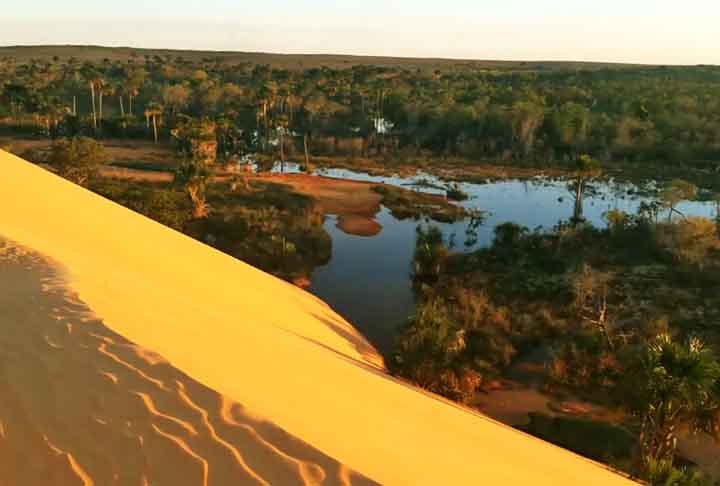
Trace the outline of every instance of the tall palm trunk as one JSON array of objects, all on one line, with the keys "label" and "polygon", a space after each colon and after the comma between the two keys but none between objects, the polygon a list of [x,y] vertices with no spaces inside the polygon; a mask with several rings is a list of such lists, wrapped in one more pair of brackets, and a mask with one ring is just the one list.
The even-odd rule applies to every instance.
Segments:
[{"label": "tall palm trunk", "polygon": [[125,111],[124,107],[123,96],[121,95],[119,95],[119,101],[121,116],[124,120],[125,116]]},{"label": "tall palm trunk", "polygon": [[77,99],[76,95],[73,95],[73,108],[72,112],[73,116],[77,116]]},{"label": "tall palm trunk", "polygon": [[281,163],[281,172],[285,173],[284,172],[285,161],[284,144],[284,129],[281,128],[279,138],[280,151]]},{"label": "tall palm trunk", "polygon": [[95,87],[94,82],[91,81],[89,84],[90,85],[91,97],[92,112],[93,120],[93,129],[96,130],[97,128],[97,114],[96,110],[95,93]]},{"label": "tall palm trunk", "polygon": [[305,160],[306,168],[309,168],[310,162],[308,146],[308,135],[306,132],[304,135],[304,148]]},{"label": "tall palm trunk", "polygon": [[158,134],[157,119],[157,115],[153,114],[152,118],[153,124],[154,140],[156,144],[158,141]]},{"label": "tall palm trunk", "polygon": [[575,202],[573,216],[573,223],[578,224],[583,220],[583,202],[584,182],[582,178],[579,178],[577,182],[576,192],[575,197]]},{"label": "tall palm trunk", "polygon": [[267,101],[263,101],[263,113],[265,133],[265,147],[266,151],[269,144],[269,129],[268,110]]},{"label": "tall palm trunk", "polygon": [[103,116],[103,91],[102,88],[99,92],[99,122],[100,126],[102,126]]}]

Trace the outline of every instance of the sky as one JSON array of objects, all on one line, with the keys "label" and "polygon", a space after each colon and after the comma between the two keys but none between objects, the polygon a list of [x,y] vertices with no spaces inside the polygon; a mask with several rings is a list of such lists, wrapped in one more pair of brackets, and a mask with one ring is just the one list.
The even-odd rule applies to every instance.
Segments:
[{"label": "sky", "polygon": [[161,48],[224,50],[294,53],[340,53],[344,54],[520,60],[574,60],[628,62],[663,64],[720,64],[720,0],[594,0],[352,0],[266,0],[250,2],[246,0],[129,0],[115,1],[79,0],[0,0],[0,6],[8,1],[0,21],[0,45],[83,44]]}]

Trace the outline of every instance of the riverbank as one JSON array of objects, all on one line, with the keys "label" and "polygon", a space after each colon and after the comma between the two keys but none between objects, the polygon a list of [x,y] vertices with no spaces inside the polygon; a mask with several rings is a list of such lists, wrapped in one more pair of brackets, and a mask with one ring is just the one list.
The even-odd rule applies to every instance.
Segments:
[{"label": "riverbank", "polygon": [[[538,177],[560,178],[570,176],[574,169],[569,163],[561,161],[540,162],[528,161],[476,160],[457,157],[432,157],[408,155],[386,155],[377,157],[311,156],[312,165],[319,168],[345,169],[377,176],[391,176],[408,177],[419,173],[426,173],[446,182],[467,182],[479,184],[506,179],[526,179]],[[605,177],[641,185],[648,181],[667,181],[677,178],[685,179],[708,191],[720,192],[720,164],[716,161],[697,161],[678,164],[610,160],[599,162]],[[174,144],[168,141],[159,143],[143,140],[114,138],[102,140],[114,171],[120,173],[127,169],[126,174],[136,173],[133,169],[145,172],[172,172],[179,163]],[[42,161],[53,141],[47,139],[0,136],[0,147],[4,147],[30,161]],[[255,155],[256,159],[270,165],[277,160],[274,156]]]}]

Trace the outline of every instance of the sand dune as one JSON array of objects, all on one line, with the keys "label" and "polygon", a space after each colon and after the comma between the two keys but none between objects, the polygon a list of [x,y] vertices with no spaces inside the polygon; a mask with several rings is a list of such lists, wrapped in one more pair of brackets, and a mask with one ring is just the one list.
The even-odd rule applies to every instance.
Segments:
[{"label": "sand dune", "polygon": [[0,268],[0,478],[0,485],[68,484],[81,485],[387,484],[392,485],[541,484],[630,485],[628,480],[582,458],[511,429],[386,376],[380,356],[353,327],[313,296],[88,192],[8,154],[0,153],[0,234],[4,239]]},{"label": "sand dune", "polygon": [[155,353],[135,345],[108,329],[77,296],[68,289],[60,271],[44,258],[6,241],[0,241],[0,356],[2,363],[0,370],[0,484],[25,485],[127,485],[332,484],[375,484],[268,422],[251,415],[238,404],[193,380]]}]

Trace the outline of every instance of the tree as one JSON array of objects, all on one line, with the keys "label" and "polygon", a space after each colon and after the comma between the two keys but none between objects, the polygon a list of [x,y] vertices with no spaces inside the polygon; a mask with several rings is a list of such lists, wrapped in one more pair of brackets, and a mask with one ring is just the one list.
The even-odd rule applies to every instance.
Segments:
[{"label": "tree", "polygon": [[520,101],[515,103],[510,111],[510,115],[512,122],[512,131],[513,139],[521,150],[521,155],[528,156],[532,152],[534,145],[537,131],[541,124],[544,116],[544,111],[542,106],[531,101]]},{"label": "tree", "polygon": [[206,198],[207,187],[210,177],[210,172],[206,166],[191,160],[188,160],[179,166],[174,175],[174,183],[183,187],[193,206],[193,218],[198,219],[207,217],[209,210]]},{"label": "tree", "polygon": [[140,92],[140,90],[145,83],[148,74],[146,70],[141,68],[135,68],[130,71],[127,77],[126,86],[126,91],[128,95],[129,101],[128,113],[132,115],[133,113],[133,100]]},{"label": "tree", "polygon": [[693,184],[681,179],[674,179],[667,185],[659,195],[659,199],[668,210],[668,221],[672,221],[673,214],[676,213],[683,217],[686,217],[683,213],[677,210],[676,207],[680,202],[687,200],[691,200],[695,198],[697,194],[698,188]]},{"label": "tree", "polygon": [[598,162],[585,153],[575,159],[573,175],[575,180],[570,186],[574,199],[574,207],[572,220],[573,224],[578,224],[584,221],[583,212],[583,203],[585,192],[587,188],[587,184],[589,180],[600,175],[601,171]]},{"label": "tree", "polygon": [[677,261],[684,263],[693,264],[702,267],[707,255],[713,250],[720,248],[720,242],[718,238],[716,223],[710,219],[698,217],[689,217],[678,222],[659,225],[656,229],[656,238],[659,247],[670,255]]},{"label": "tree", "polygon": [[664,463],[672,465],[677,447],[677,435],[681,426],[686,426],[692,434],[706,433],[720,439],[720,366],[714,353],[699,340],[694,338],[682,343],[677,342],[668,334],[661,334],[642,349],[636,362],[630,366],[626,385],[622,390],[623,400],[627,408],[639,418],[641,423],[639,440],[634,463],[635,473],[643,477],[650,465]]},{"label": "tree", "polygon": [[151,121],[152,119],[153,133],[155,143],[157,143],[159,139],[158,126],[158,117],[162,116],[164,110],[163,106],[159,103],[155,102],[150,102],[147,106],[145,111],[145,115],[148,128],[149,128],[150,119]]},{"label": "tree", "polygon": [[580,317],[586,322],[594,327],[604,338],[610,350],[614,347],[610,331],[610,319],[608,313],[608,294],[609,284],[613,277],[612,274],[595,270],[590,265],[583,263],[576,271],[569,275],[569,286],[575,299],[574,307]]},{"label": "tree", "polygon": [[421,387],[460,402],[465,402],[471,399],[483,381],[483,377],[467,359],[464,353],[468,347],[466,332],[450,315],[446,304],[442,298],[436,297],[418,305],[416,315],[411,318],[399,339],[397,349],[390,364],[392,371],[411,380]]},{"label": "tree", "polygon": [[590,129],[590,111],[585,107],[576,103],[570,102],[563,105],[555,112],[551,118],[555,145],[566,152],[577,153],[578,149],[582,148],[587,141]]},{"label": "tree", "polygon": [[100,166],[106,163],[107,157],[103,146],[99,143],[92,139],[83,137],[69,139],[57,140],[52,146],[50,156],[48,162],[57,172],[61,176],[77,184],[85,186],[92,177],[96,175]]},{"label": "tree", "polygon": [[715,219],[717,234],[717,235],[720,240],[720,194],[716,194],[713,199],[713,200],[715,204]]},{"label": "tree", "polygon": [[217,148],[216,152],[221,161],[226,162],[231,159],[240,155],[245,146],[243,138],[244,132],[231,120],[221,116],[216,122],[216,132]]},{"label": "tree", "polygon": [[191,95],[191,89],[183,85],[178,84],[165,87],[162,92],[163,103],[169,108],[172,114],[175,114],[187,107],[189,103]]},{"label": "tree", "polygon": [[214,165],[216,161],[218,144],[216,133],[217,129],[216,123],[206,118],[196,119],[182,115],[177,127],[171,131],[172,135],[177,141],[179,150],[182,155],[194,161],[194,163],[208,167]]},{"label": "tree", "polygon": [[416,242],[412,273],[412,277],[416,284],[434,284],[439,278],[448,257],[449,251],[445,245],[441,230],[435,226],[431,226],[426,229],[419,225],[416,229]]},{"label": "tree", "polygon": [[7,99],[11,109],[11,113],[19,124],[20,119],[20,114],[25,106],[29,103],[30,95],[27,86],[19,84],[12,83],[4,87],[4,95],[3,97]]},{"label": "tree", "polygon": [[90,90],[92,111],[92,119],[93,129],[97,130],[98,126],[98,122],[96,102],[96,92],[101,85],[102,85],[103,79],[99,72],[95,68],[92,64],[86,63],[82,69],[82,75],[88,85]]},{"label": "tree", "polygon": [[104,96],[114,96],[117,91],[117,86],[114,82],[110,80],[111,81],[104,81],[101,83],[98,95],[99,101],[99,113],[98,111],[99,122],[101,129],[104,119]]}]

